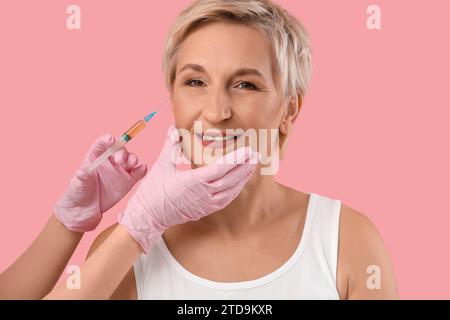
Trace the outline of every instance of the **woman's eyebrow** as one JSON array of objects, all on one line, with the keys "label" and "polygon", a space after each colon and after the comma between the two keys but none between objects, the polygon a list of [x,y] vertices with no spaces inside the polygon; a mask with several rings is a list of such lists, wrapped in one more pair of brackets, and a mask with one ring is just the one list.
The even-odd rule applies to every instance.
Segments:
[{"label": "woman's eyebrow", "polygon": [[[262,73],[256,69],[250,68],[242,68],[240,69],[239,69],[233,73],[233,76],[254,75],[258,76],[265,80],[265,79]],[[208,74],[206,70],[203,66],[196,64],[192,64],[190,63],[185,65],[180,69],[179,73],[183,72],[184,70],[191,69],[205,74],[208,75]]]}]

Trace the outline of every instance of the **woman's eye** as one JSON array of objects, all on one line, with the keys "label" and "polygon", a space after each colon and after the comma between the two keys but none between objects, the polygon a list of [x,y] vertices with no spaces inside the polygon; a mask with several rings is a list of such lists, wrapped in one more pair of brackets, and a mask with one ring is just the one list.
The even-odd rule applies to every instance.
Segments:
[{"label": "woman's eye", "polygon": [[186,82],[186,85],[193,86],[195,87],[202,86],[203,82],[202,81],[197,79],[192,79],[194,80],[190,80]]},{"label": "woman's eye", "polygon": [[[257,90],[258,88],[253,84],[249,82],[242,82],[238,84],[238,88],[240,89],[249,90]],[[196,87],[201,87],[205,85],[203,81],[197,79],[193,79],[192,80],[188,80],[185,84],[189,86]]]},{"label": "woman's eye", "polygon": [[249,82],[242,82],[241,83],[240,82],[238,86],[240,89],[251,90],[257,90],[257,87],[253,84]]}]

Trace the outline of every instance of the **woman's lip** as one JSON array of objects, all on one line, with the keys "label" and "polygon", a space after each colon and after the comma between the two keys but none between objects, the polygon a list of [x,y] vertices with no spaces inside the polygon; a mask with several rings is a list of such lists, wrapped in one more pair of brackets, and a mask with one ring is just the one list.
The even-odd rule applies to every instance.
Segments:
[{"label": "woman's lip", "polygon": [[[235,141],[241,137],[241,135],[233,135],[234,139],[220,140],[203,140],[202,136],[199,134],[194,134],[204,147],[217,148],[224,148],[228,145],[233,144]],[[221,136],[219,135],[208,135],[211,136]]]},{"label": "woman's lip", "polygon": [[197,134],[197,135],[202,137],[205,136],[215,137],[219,136],[224,137],[230,137],[239,136],[241,135],[232,134],[228,134],[225,132],[220,132],[214,131],[216,132],[208,132],[194,133]]}]

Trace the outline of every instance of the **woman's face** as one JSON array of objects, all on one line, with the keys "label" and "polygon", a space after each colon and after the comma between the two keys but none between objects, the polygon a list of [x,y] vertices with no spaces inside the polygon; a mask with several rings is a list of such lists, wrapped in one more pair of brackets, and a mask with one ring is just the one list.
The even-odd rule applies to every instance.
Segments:
[{"label": "woman's face", "polygon": [[[269,149],[261,150],[263,145],[261,140],[274,138],[282,120],[286,108],[274,78],[271,45],[258,30],[243,25],[227,23],[210,23],[197,29],[188,36],[182,44],[178,53],[175,79],[173,84],[172,103],[176,126],[180,129],[183,139],[182,145],[184,154],[194,167],[205,165],[205,156],[217,157],[243,145],[250,145],[255,150],[270,156],[270,144],[278,145],[278,141],[266,141]],[[203,157],[193,162],[193,154],[200,151]]]}]

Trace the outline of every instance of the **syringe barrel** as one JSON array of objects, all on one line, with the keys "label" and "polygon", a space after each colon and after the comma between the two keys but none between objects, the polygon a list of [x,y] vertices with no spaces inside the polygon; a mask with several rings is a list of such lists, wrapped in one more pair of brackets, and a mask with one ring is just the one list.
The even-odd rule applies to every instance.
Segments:
[{"label": "syringe barrel", "polygon": [[127,142],[129,141],[142,131],[145,127],[145,121],[143,120],[141,120],[137,122],[122,135],[121,140],[125,140]]}]

